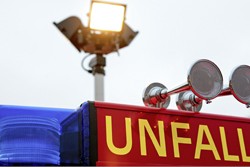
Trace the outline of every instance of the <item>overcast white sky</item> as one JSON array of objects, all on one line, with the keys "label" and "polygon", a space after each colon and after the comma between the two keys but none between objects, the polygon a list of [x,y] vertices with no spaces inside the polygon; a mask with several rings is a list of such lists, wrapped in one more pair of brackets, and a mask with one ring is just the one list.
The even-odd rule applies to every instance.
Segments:
[{"label": "overcast white sky", "polygon": [[[224,79],[224,83],[227,84],[232,68],[242,64],[250,65],[250,0],[139,0],[122,0],[116,2],[127,3],[126,21],[134,30],[138,30],[139,34],[129,46],[120,50],[120,58],[116,53],[108,55],[105,80],[105,101],[110,102],[137,105],[143,106],[142,93],[145,87],[153,82],[160,82],[171,89],[187,81],[187,72],[192,63],[199,59],[208,59],[214,62],[221,69]],[[91,0],[0,0],[0,9],[0,104],[49,107],[64,108],[77,108],[83,101],[94,100],[94,79],[92,75],[87,73],[81,69],[80,62],[86,53],[79,53],[52,23],[57,22],[74,15],[80,17],[83,23],[87,26],[87,15]],[[215,98],[211,104],[204,104],[201,112],[250,117],[250,110],[240,103],[232,96]],[[176,109],[174,95],[169,108]]]}]

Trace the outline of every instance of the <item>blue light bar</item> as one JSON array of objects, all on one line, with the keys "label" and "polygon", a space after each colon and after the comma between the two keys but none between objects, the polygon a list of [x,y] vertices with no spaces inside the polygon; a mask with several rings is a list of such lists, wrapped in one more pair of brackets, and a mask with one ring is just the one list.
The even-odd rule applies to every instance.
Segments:
[{"label": "blue light bar", "polygon": [[75,112],[75,110],[69,109],[44,108],[40,107],[32,107],[14,106],[0,105],[0,165],[56,165],[60,165],[62,159],[60,154],[61,148],[61,144],[62,128],[61,124],[64,120]]},{"label": "blue light bar", "polygon": [[83,165],[90,165],[90,157],[89,159],[90,153],[89,155],[90,149],[90,125],[89,108],[89,103],[83,103],[79,110],[82,114],[82,135],[83,141],[82,139],[83,158],[82,156],[83,161]]},{"label": "blue light bar", "polygon": [[58,119],[26,115],[28,116],[8,116],[4,118],[0,119],[0,161],[6,163],[34,163],[56,164],[56,165],[60,163],[59,151],[60,145],[60,125]]},{"label": "blue light bar", "polygon": [[0,105],[0,165],[9,166],[19,165],[24,166],[66,165],[68,166],[83,165],[89,166],[94,163],[90,161],[91,152],[90,147],[91,140],[90,135],[90,114],[89,103],[85,101],[77,110],[73,109],[48,108],[38,107],[14,106],[4,105]]}]

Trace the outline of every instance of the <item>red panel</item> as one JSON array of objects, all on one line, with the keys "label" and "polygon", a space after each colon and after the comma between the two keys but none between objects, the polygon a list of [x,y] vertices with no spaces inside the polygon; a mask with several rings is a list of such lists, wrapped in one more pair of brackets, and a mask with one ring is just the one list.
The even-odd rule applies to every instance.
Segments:
[{"label": "red panel", "polygon": [[[250,119],[246,119],[235,117],[222,116],[207,114],[161,109],[107,103],[95,102],[97,114],[98,146],[98,160],[97,165],[203,165],[250,165]],[[126,131],[126,124],[131,131]],[[127,140],[126,139],[127,136],[132,136]],[[160,138],[165,140],[160,142]],[[109,136],[111,140],[107,141]],[[143,143],[145,136],[145,145]],[[128,146],[131,142],[131,147]],[[125,122],[126,118],[127,124]],[[176,146],[174,150],[174,145]]]}]

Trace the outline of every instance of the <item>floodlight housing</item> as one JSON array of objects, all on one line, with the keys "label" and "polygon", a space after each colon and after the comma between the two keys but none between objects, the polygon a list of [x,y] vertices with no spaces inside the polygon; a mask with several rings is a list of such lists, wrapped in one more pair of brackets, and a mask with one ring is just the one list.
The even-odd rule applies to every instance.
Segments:
[{"label": "floodlight housing", "polygon": [[65,19],[58,23],[54,22],[53,23],[64,36],[70,41],[72,45],[74,45],[76,49],[80,52],[82,48],[82,46],[84,46],[88,44],[87,37],[88,39],[88,28],[84,26],[79,18],[75,16],[72,16]]},{"label": "floodlight housing", "polygon": [[109,54],[109,53],[117,51],[122,48],[128,46],[137,35],[139,31],[133,31],[131,27],[124,23],[122,31],[118,34],[108,33],[102,33],[100,34],[92,33],[90,29],[89,28],[84,26],[79,18],[75,16],[71,16],[58,23],[54,22],[54,24],[75,47],[79,52],[83,51],[87,53],[94,54]]},{"label": "floodlight housing", "polygon": [[92,1],[91,3],[91,7],[89,15],[89,28],[93,30],[103,31],[120,32],[122,31],[123,26],[125,18],[126,9],[126,5],[122,4],[114,3],[99,1]]}]

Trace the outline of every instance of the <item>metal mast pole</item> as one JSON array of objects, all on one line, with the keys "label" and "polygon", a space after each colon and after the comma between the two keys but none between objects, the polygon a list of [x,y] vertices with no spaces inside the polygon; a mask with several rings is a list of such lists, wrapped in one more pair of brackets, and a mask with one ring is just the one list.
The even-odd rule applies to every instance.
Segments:
[{"label": "metal mast pole", "polygon": [[95,100],[98,101],[104,101],[104,80],[105,72],[104,68],[106,65],[106,58],[102,55],[104,54],[96,54],[96,56],[90,61],[89,65],[92,69],[92,73],[94,76],[95,94]]}]

